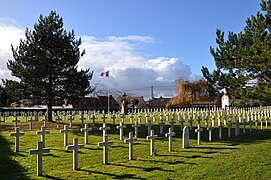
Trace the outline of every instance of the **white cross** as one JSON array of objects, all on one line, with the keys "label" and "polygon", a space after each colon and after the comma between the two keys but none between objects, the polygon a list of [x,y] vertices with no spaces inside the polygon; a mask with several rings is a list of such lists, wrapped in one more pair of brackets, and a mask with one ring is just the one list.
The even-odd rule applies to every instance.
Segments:
[{"label": "white cross", "polygon": [[123,123],[126,117],[126,114],[124,112],[121,117],[122,121]]},{"label": "white cross", "polygon": [[62,120],[60,116],[56,116],[58,117],[55,119],[57,122],[57,128],[60,128],[60,121]]},{"label": "white cross", "polygon": [[68,133],[71,132],[70,128],[69,130],[67,125],[64,125],[64,129],[59,131],[62,133],[64,133],[64,146],[66,147],[68,144]]},{"label": "white cross", "polygon": [[86,118],[85,119],[84,114],[81,114],[80,118],[82,125],[84,125],[84,121]]},{"label": "white cross", "polygon": [[149,123],[147,123],[148,131],[148,135],[150,135],[150,131],[151,131],[152,124],[150,120],[146,121]]},{"label": "white cross", "polygon": [[219,122],[219,127],[218,125],[219,129],[219,138],[221,141],[222,137],[223,123],[221,122]]},{"label": "white cross", "polygon": [[[246,119],[244,115],[243,120],[243,132],[245,135],[246,131]],[[267,122],[266,121],[266,123],[267,123]]]},{"label": "white cross", "polygon": [[198,116],[197,121],[197,122],[199,125],[201,120],[200,116]]},{"label": "white cross", "polygon": [[228,128],[228,137],[231,137],[231,130],[232,122],[230,120],[227,124]]},{"label": "white cross", "polygon": [[103,146],[103,164],[108,164],[108,146],[113,145],[113,142],[112,141],[108,141],[108,137],[109,136],[105,135],[103,137],[103,142],[98,142],[98,146],[101,147],[99,146]]},{"label": "white cross", "polygon": [[97,119],[95,114],[93,114],[91,120],[92,118],[92,126],[96,125],[95,124],[95,120]]},{"label": "white cross", "polygon": [[198,128],[194,130],[196,131],[194,132],[197,132],[197,141],[198,145],[200,145],[201,133],[203,130],[200,126],[200,124],[198,124]]},{"label": "white cross", "polygon": [[161,119],[159,123],[160,131],[161,136],[163,133],[163,128],[165,123],[164,123],[162,119]]},{"label": "white cross", "polygon": [[30,124],[29,125],[29,129],[32,130],[33,125],[33,121],[36,121],[32,119],[34,118],[31,116],[29,120],[27,120]]},{"label": "white cross", "polygon": [[107,127],[106,123],[103,123],[103,126],[98,129],[103,131],[103,136],[107,135],[107,130],[111,129],[109,128],[111,127]]},{"label": "white cross", "polygon": [[37,112],[35,110],[34,115],[35,121],[38,121],[38,116],[39,116]]},{"label": "white cross", "polygon": [[102,122],[105,123],[107,118],[103,110],[102,118]]},{"label": "white cross", "polygon": [[129,138],[124,140],[124,142],[129,144],[129,160],[132,160],[133,158],[133,147],[134,141],[137,139],[133,137],[133,132],[129,132]]},{"label": "white cross", "polygon": [[42,175],[42,153],[46,153],[50,152],[50,149],[48,148],[43,148],[43,142],[38,142],[37,147],[38,148],[34,150],[30,150],[29,153],[30,155],[35,154],[37,154],[37,175],[40,176]]},{"label": "white cross", "polygon": [[141,113],[138,115],[138,119],[139,123],[141,123],[142,117]]},{"label": "white cross", "polygon": [[169,152],[173,151],[172,150],[172,137],[175,136],[175,132],[173,132],[172,128],[169,128],[169,132],[165,134],[166,135],[164,136],[169,138]]},{"label": "white cross", "polygon": [[41,128],[41,131],[37,131],[36,134],[40,134],[41,136],[41,141],[43,144],[43,149],[45,146],[45,134],[49,134],[50,132],[45,130],[47,129],[43,126]]},{"label": "white cross", "polygon": [[116,116],[114,111],[113,113],[112,116],[112,122],[114,126],[115,124]]},{"label": "white cross", "polygon": [[192,123],[193,123],[193,119],[194,118],[190,117],[189,122],[190,126],[190,130],[194,129],[193,128]]},{"label": "white cross", "polygon": [[125,127],[126,129],[126,124],[125,126],[123,122],[120,122],[120,125],[115,128],[119,129],[120,140],[123,140],[123,131]]},{"label": "white cross", "polygon": [[18,127],[15,127],[15,132],[10,133],[10,136],[15,136],[15,152],[19,152],[19,137],[24,135],[24,134],[22,131],[20,134],[19,129]]},{"label": "white cross", "polygon": [[72,115],[71,114],[69,118],[70,124],[69,124],[71,128],[72,126],[72,122],[74,119]]},{"label": "white cross", "polygon": [[139,125],[138,121],[135,121],[135,124],[131,126],[134,127],[135,137],[138,137],[138,127],[140,127],[140,123]]},{"label": "white cross", "polygon": [[[208,121],[209,119],[207,115],[204,120],[205,120],[205,126],[208,130],[209,125]],[[213,126],[214,126],[214,125],[213,124]]]},{"label": "white cross", "polygon": [[148,113],[146,113],[145,116],[145,121],[148,122],[148,118],[150,117]]},{"label": "white cross", "polygon": [[181,131],[183,131],[184,123],[185,123],[185,119],[181,119],[179,120]]},{"label": "white cross", "polygon": [[154,134],[154,130],[151,130],[150,134],[151,135],[147,136],[147,140],[150,140],[150,154],[151,156],[154,155],[154,140],[159,136],[155,135]]},{"label": "white cross", "polygon": [[153,114],[153,122],[156,122],[156,114],[157,113]]},{"label": "white cross", "polygon": [[42,120],[44,123],[44,127],[48,126],[47,125],[47,121],[46,118]]},{"label": "white cross", "polygon": [[18,122],[19,122],[21,121],[16,118],[18,117],[14,117],[14,120],[11,121],[14,122],[15,127],[18,127]]},{"label": "white cross", "polygon": [[88,135],[91,130],[92,132],[92,128],[90,128],[88,124],[87,125],[86,123],[84,128],[81,128],[81,132],[84,132],[84,143],[87,144],[88,144]]},{"label": "white cross", "polygon": [[239,121],[240,120],[236,119],[235,126],[235,136],[239,136],[240,132]]},{"label": "white cross", "polygon": [[214,128],[212,125],[206,129],[209,131],[209,142],[213,141],[212,140],[212,131]]},{"label": "white cross", "polygon": [[250,131],[251,133],[252,131],[252,121],[251,116],[249,119]]},{"label": "white cross", "polygon": [[66,149],[69,150],[73,150],[73,170],[77,170],[78,168],[78,151],[79,149],[84,147],[84,145],[80,144],[78,144],[78,140],[79,139],[75,138],[73,140],[73,145],[67,146]]},{"label": "white cross", "polygon": [[134,123],[133,122],[134,115],[132,114],[129,116],[130,120],[130,124]]},{"label": "white cross", "polygon": [[169,122],[171,126],[172,131],[174,131],[174,127],[175,121],[173,117],[172,118],[170,122]]}]

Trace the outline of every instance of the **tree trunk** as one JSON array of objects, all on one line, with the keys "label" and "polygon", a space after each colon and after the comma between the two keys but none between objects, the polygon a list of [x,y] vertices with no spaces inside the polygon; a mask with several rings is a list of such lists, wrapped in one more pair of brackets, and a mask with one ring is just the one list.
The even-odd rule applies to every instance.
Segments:
[{"label": "tree trunk", "polygon": [[52,100],[49,100],[47,106],[47,115],[48,121],[52,121]]}]

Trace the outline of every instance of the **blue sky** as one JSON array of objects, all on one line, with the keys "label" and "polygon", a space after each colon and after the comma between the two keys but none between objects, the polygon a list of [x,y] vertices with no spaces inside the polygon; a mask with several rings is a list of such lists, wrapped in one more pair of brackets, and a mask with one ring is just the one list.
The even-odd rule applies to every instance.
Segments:
[{"label": "blue sky", "polygon": [[[0,49],[10,49],[10,44],[18,44],[16,37],[23,37],[23,33],[26,27],[32,29],[40,14],[48,15],[51,10],[56,10],[59,15],[64,18],[64,25],[67,30],[73,29],[78,37],[82,37],[83,41],[82,48],[86,49],[86,55],[79,65],[83,68],[89,68],[97,72],[91,84],[99,86],[102,91],[108,81],[98,77],[99,71],[111,70],[111,83],[112,91],[124,91],[138,88],[142,88],[148,91],[140,94],[150,94],[147,87],[154,86],[173,86],[176,79],[180,78],[184,78],[192,80],[201,77],[201,67],[205,66],[212,70],[215,68],[213,59],[209,51],[210,46],[215,46],[216,30],[218,28],[227,33],[229,31],[238,32],[242,31],[245,24],[245,20],[260,10],[260,0],[254,0],[143,0],[90,0],[68,1],[38,1],[34,0],[22,1],[11,0],[7,1],[2,0],[0,8],[0,26],[8,28],[10,39],[5,40],[6,44],[0,44]],[[4,66],[5,59],[11,55],[3,54],[4,50],[2,50],[0,66]],[[165,92],[161,89],[155,92],[157,96],[162,95],[169,96],[173,93]],[[4,68],[0,69],[1,76],[9,78]],[[139,92],[131,92],[131,94],[139,95]],[[11,33],[15,29],[16,33]],[[11,41],[11,36],[15,38]]]}]

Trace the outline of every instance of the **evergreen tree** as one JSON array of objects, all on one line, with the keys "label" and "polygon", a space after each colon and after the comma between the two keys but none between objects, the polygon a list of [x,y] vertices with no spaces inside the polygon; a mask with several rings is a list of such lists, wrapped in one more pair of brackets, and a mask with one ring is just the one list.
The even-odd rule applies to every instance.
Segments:
[{"label": "evergreen tree", "polygon": [[[14,60],[8,60],[7,66],[10,71],[11,69],[12,75],[20,79],[19,84],[16,88],[20,89],[20,98],[39,99],[47,100],[48,115],[48,119],[52,121],[52,108],[53,102],[58,100],[62,101],[65,99],[72,99],[84,96],[92,91],[89,82],[91,80],[93,72],[90,72],[89,69],[78,71],[78,62],[85,52],[80,52],[79,47],[81,44],[81,39],[75,39],[74,31],[68,32],[63,28],[63,20],[55,11],[51,11],[48,17],[41,15],[38,21],[34,26],[34,30],[26,29],[25,35],[27,39],[21,40],[19,46],[15,48],[12,45],[12,49]],[[14,84],[6,80],[5,85]]]},{"label": "evergreen tree", "polygon": [[[271,0],[262,0],[261,7],[262,12],[258,12],[255,17],[254,15],[247,19],[243,32],[237,33],[229,32],[226,41],[224,37],[224,32],[218,29],[216,33],[217,37],[216,39],[217,47],[215,48],[211,47],[210,51],[214,58],[215,62],[217,68],[210,74],[207,68],[203,67],[202,70],[203,75],[213,87],[218,90],[224,87],[228,87],[230,91],[229,93],[239,100],[246,101],[257,100],[264,104],[267,104],[271,102],[271,88],[270,84],[271,80]],[[250,84],[254,84],[252,88]]]}]

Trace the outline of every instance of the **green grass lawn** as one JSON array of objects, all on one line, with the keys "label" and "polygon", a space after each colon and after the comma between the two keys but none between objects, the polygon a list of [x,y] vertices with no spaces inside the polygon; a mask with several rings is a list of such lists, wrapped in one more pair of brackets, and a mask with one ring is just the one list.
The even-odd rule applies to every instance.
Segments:
[{"label": "green grass lawn", "polygon": [[[89,136],[89,143],[83,148],[79,150],[79,170],[75,171],[72,168],[72,151],[67,151],[63,144],[63,135],[56,127],[56,123],[49,123],[50,134],[46,135],[46,147],[50,148],[50,152],[43,155],[43,176],[39,177],[36,174],[36,155],[29,155],[29,149],[37,149],[37,143],[40,139],[40,135],[36,135],[36,131],[40,130],[41,122],[35,123],[33,131],[28,129],[28,124],[22,118],[19,124],[20,130],[26,134],[20,137],[20,152],[14,153],[14,137],[9,136],[9,133],[14,131],[13,125],[9,117],[5,125],[1,124],[0,129],[0,179],[104,179],[271,179],[271,168],[271,127],[256,131],[254,126],[252,132],[242,133],[242,128],[240,131],[241,135],[238,137],[234,137],[234,130],[232,127],[232,138],[227,138],[227,128],[223,128],[223,140],[218,140],[218,129],[213,130],[213,142],[208,142],[208,133],[205,128],[202,135],[202,141],[201,145],[197,145],[196,137],[194,130],[190,132],[190,148],[186,149],[182,149],[182,140],[179,123],[174,128],[176,135],[173,139],[173,151],[168,153],[168,139],[159,134],[159,127],[157,124],[152,127],[160,138],[155,141],[156,156],[150,156],[150,143],[146,140],[147,128],[144,124],[139,129],[140,134],[134,147],[134,160],[128,161],[128,145],[119,140],[119,132],[116,128],[116,125],[109,124],[111,129],[108,131],[109,139],[113,141],[113,145],[109,147],[109,165],[103,165],[103,152],[102,148],[98,147],[97,143],[102,141],[102,132],[97,128],[102,126],[100,118]],[[80,132],[79,119],[77,119],[73,128],[73,132],[69,133],[69,144],[72,144],[73,138],[77,137],[80,145],[84,143],[83,133]],[[125,123],[127,127],[124,131],[125,139],[133,129],[127,117]],[[165,134],[170,126],[167,124],[164,130]],[[68,120],[61,123],[61,129],[63,129],[63,123],[68,124]],[[201,126],[205,127],[203,121]],[[87,119],[86,123],[91,123]]]}]

